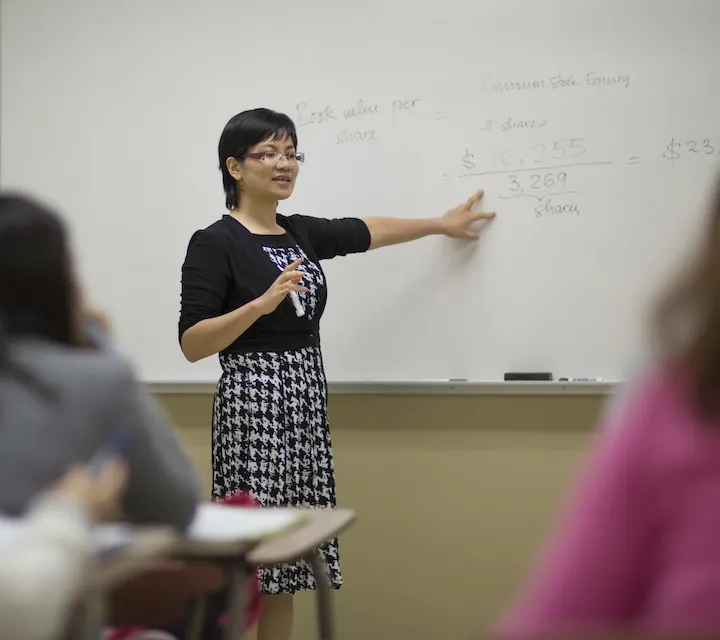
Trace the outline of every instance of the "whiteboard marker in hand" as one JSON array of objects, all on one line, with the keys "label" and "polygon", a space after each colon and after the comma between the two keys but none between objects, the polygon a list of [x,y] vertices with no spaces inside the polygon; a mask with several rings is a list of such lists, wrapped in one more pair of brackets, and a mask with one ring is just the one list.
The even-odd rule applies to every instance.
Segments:
[{"label": "whiteboard marker in hand", "polygon": [[305,311],[300,300],[299,295],[296,291],[290,291],[289,294],[290,298],[295,309],[296,315],[297,317],[301,317],[305,315]]},{"label": "whiteboard marker in hand", "polygon": [[[289,291],[289,295],[292,303],[295,309],[296,316],[301,317],[305,315],[305,311],[301,302],[298,292],[294,291]],[[278,266],[282,273],[286,270],[282,266]]]}]

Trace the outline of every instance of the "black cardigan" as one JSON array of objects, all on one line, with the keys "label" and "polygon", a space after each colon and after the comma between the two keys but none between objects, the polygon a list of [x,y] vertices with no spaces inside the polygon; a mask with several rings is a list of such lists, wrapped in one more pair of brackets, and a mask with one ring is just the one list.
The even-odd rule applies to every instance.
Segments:
[{"label": "black cardigan", "polygon": [[[281,235],[266,235],[254,234],[231,216],[226,215],[208,227],[195,232],[190,240],[182,270],[179,340],[187,329],[202,320],[223,315],[261,296],[278,277],[279,271],[267,256],[262,247],[292,247],[298,245],[319,267],[319,261],[337,256],[367,251],[370,245],[370,234],[365,222],[356,218],[325,219],[299,215],[285,216],[278,214],[277,223],[287,231]],[[326,304],[327,292],[323,287],[315,315],[311,321],[307,316],[297,317],[288,296],[273,313],[263,316],[221,353],[225,354],[298,349],[319,344],[319,321]]]}]

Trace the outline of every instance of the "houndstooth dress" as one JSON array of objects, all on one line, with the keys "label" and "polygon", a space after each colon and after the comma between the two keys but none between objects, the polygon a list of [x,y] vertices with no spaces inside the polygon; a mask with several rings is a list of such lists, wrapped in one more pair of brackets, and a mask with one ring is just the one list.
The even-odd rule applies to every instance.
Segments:
[{"label": "houndstooth dress", "polygon": [[[327,411],[327,387],[319,345],[295,350],[221,355],[220,360],[223,371],[214,399],[212,427],[213,495],[219,498],[248,488],[263,506],[334,507],[336,503],[333,457]],[[298,245],[291,247],[263,247],[268,259],[281,269],[301,257],[306,275],[302,284],[310,290],[300,295],[308,319],[312,320],[326,285],[322,271]],[[302,561],[260,570],[262,590],[269,594],[288,593],[315,588],[314,576],[307,561]],[[337,538],[319,549],[328,569],[331,585],[338,589],[342,583]]]}]

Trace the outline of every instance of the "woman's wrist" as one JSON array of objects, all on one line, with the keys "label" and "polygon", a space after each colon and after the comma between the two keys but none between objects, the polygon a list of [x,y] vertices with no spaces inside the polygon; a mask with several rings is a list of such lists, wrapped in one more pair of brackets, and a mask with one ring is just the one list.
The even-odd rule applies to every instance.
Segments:
[{"label": "woman's wrist", "polygon": [[237,310],[239,311],[243,311],[243,316],[249,314],[253,321],[257,320],[264,315],[263,309],[262,296],[257,297],[244,305]]},{"label": "woman's wrist", "polygon": [[430,219],[430,227],[431,231],[429,235],[447,235],[447,225],[446,221],[444,217],[438,217]]}]

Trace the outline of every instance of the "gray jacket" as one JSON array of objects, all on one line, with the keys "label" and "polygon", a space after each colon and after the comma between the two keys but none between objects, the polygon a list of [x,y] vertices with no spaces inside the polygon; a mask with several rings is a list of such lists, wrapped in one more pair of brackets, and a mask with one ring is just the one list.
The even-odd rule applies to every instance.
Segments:
[{"label": "gray jacket", "polygon": [[39,340],[13,340],[6,356],[55,392],[56,398],[45,398],[24,381],[0,368],[0,511],[13,515],[23,512],[34,496],[54,483],[73,462],[87,462],[118,428],[129,429],[131,434],[126,459],[129,466],[129,480],[124,502],[125,514],[130,521],[139,524],[167,524],[184,530],[191,521],[199,500],[199,483],[191,462],[171,430],[170,422],[151,397],[140,388],[129,365],[116,354],[73,348]]}]

